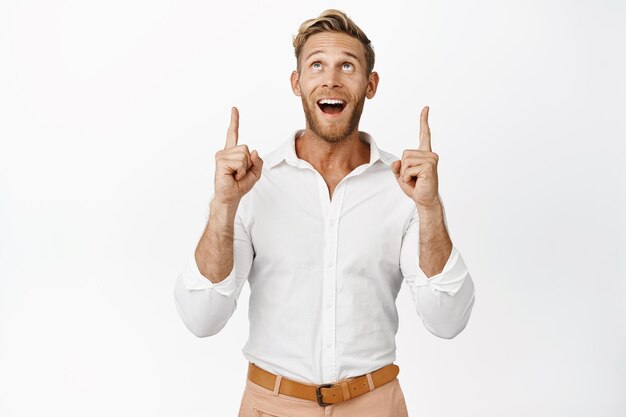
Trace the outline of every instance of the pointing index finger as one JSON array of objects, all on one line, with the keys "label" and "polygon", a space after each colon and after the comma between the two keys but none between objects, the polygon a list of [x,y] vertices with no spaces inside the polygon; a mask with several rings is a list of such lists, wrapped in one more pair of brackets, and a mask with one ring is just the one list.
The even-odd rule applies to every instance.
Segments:
[{"label": "pointing index finger", "polygon": [[227,137],[225,147],[224,149],[230,148],[236,146],[237,146],[238,139],[239,117],[239,113],[237,107],[232,107],[231,112],[231,118],[229,127],[227,133]]},{"label": "pointing index finger", "polygon": [[429,107],[425,106],[422,110],[420,117],[420,128],[419,137],[420,141],[418,150],[422,150],[432,152],[431,145],[431,139],[430,130],[428,122]]}]

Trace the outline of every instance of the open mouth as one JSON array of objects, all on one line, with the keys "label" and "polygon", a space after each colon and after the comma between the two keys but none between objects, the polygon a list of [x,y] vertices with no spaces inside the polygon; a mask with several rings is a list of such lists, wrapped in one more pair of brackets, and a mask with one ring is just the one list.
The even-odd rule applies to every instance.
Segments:
[{"label": "open mouth", "polygon": [[338,114],[342,112],[346,105],[346,101],[339,99],[320,99],[317,103],[322,112],[326,114]]}]

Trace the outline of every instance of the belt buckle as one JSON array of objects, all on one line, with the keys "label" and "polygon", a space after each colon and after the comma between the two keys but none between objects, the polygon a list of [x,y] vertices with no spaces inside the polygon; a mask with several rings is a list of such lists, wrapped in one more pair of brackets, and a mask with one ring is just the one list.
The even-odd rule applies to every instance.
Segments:
[{"label": "belt buckle", "polygon": [[333,384],[324,384],[316,387],[316,391],[317,401],[319,405],[323,407],[327,405],[331,405],[331,403],[324,403],[322,400],[322,395],[320,391],[321,388],[327,388],[332,387]]}]

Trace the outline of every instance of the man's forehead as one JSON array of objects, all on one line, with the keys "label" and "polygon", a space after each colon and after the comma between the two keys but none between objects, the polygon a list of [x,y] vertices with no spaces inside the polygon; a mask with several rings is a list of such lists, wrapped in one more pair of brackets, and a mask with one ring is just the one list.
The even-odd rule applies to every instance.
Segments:
[{"label": "man's forehead", "polygon": [[321,32],[310,36],[304,45],[302,51],[302,56],[305,60],[316,54],[323,54],[344,55],[359,60],[365,60],[364,49],[362,43],[357,39],[344,33],[330,32]]},{"label": "man's forehead", "polygon": [[[352,58],[358,61],[359,60],[363,59],[362,55],[360,58],[357,54],[354,53],[357,51],[347,50],[342,50],[338,52],[337,53],[337,54],[343,57]],[[329,53],[329,51],[327,50],[321,49],[317,49],[305,54],[307,55],[303,58],[306,60],[316,55],[321,54],[321,55]]]}]

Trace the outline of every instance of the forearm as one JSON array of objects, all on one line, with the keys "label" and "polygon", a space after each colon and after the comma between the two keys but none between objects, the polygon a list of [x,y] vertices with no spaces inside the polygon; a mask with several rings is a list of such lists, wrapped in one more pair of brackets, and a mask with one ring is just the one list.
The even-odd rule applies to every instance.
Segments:
[{"label": "forearm", "polygon": [[237,207],[229,206],[216,203],[214,199],[211,203],[209,220],[195,251],[195,259],[201,274],[214,283],[218,283],[222,281],[229,275],[233,268],[234,260],[233,252],[234,232],[234,223]]},{"label": "forearm", "polygon": [[240,218],[236,208],[224,210],[212,202],[208,224],[199,244],[187,263],[177,280],[174,292],[177,307],[180,315],[188,329],[199,338],[214,335],[224,327],[236,308],[238,297],[250,271],[254,255],[252,245]]},{"label": "forearm", "polygon": [[417,207],[419,218],[419,266],[426,275],[429,278],[441,272],[450,256],[452,249],[452,244],[445,226],[442,204],[438,204],[434,206],[426,208]]},{"label": "forearm", "polygon": [[[409,229],[403,238],[403,245],[401,253],[401,268],[411,292],[418,314],[429,331],[439,337],[448,339],[454,337],[462,331],[468,322],[474,302],[474,285],[466,265],[459,252],[452,244],[446,229],[446,218],[443,203],[440,201],[429,209],[418,207],[411,220]],[[419,260],[415,251],[419,247]]]}]

